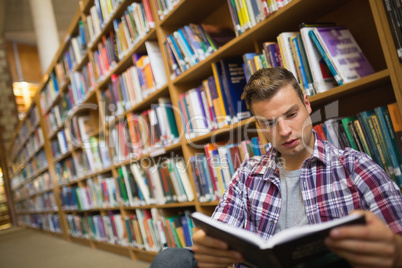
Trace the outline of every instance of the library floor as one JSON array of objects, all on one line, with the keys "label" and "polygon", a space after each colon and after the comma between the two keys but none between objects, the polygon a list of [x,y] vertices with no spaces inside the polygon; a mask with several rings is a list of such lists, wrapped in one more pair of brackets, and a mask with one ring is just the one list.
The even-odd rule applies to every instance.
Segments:
[{"label": "library floor", "polygon": [[22,267],[37,268],[51,268],[55,267],[62,268],[74,268],[78,267],[89,268],[93,267],[100,268],[118,267],[121,268],[148,268],[150,263],[139,261],[134,261],[126,257],[105,251],[92,249],[92,248],[75,243],[70,242],[31,230],[17,227],[13,227],[5,230],[0,230],[0,267],[5,268],[18,268]]}]

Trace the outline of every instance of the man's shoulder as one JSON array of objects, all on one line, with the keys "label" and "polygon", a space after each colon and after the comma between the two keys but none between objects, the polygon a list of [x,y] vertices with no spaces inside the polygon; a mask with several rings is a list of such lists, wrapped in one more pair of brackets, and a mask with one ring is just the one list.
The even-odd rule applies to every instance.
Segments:
[{"label": "man's shoulder", "polygon": [[273,160],[274,155],[273,157],[272,148],[271,150],[262,155],[258,156],[254,156],[249,158],[242,163],[242,168],[243,166],[242,172],[247,174],[249,175],[253,175],[264,174],[267,168],[272,166]]},{"label": "man's shoulder", "polygon": [[364,153],[349,147],[341,148],[339,148],[327,141],[323,141],[324,152],[326,157],[330,159],[327,160],[333,160],[333,157],[346,160],[356,160],[369,157]]}]

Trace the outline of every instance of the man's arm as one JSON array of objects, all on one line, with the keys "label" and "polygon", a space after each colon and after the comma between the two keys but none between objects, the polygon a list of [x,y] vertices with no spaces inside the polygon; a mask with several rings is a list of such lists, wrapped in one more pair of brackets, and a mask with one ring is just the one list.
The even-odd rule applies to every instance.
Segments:
[{"label": "man's arm", "polygon": [[349,261],[350,264],[354,267],[402,267],[402,236],[394,233],[376,216],[372,212],[366,211],[358,211],[355,213],[360,213],[365,214],[367,223],[365,226],[354,226],[342,227],[332,230],[329,236],[325,241],[326,245],[337,254]]},{"label": "man's arm", "polygon": [[194,256],[200,268],[207,267],[226,267],[231,265],[234,263],[239,263],[243,261],[242,257],[238,252],[228,249],[228,245],[226,243],[208,236],[207,236],[203,230],[199,229],[192,235],[193,241],[193,245],[192,249],[194,252]]}]

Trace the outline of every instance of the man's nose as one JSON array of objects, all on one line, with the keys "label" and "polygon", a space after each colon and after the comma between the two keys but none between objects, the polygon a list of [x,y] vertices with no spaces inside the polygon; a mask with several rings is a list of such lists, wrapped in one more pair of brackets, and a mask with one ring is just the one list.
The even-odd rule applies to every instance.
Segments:
[{"label": "man's nose", "polygon": [[291,129],[286,121],[282,118],[278,118],[277,123],[277,127],[280,135],[283,136],[288,136],[290,134],[291,130]]}]

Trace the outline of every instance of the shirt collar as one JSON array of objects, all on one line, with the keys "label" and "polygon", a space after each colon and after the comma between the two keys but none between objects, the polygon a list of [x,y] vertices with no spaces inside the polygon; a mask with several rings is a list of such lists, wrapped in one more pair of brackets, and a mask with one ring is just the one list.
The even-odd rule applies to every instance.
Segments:
[{"label": "shirt collar", "polygon": [[[255,167],[252,171],[250,175],[264,175],[268,171],[271,173],[264,177],[268,179],[273,172],[277,172],[280,153],[275,147],[271,147],[271,149],[263,155],[259,163]],[[325,165],[328,165],[330,163],[330,159],[329,154],[326,154],[326,142],[318,135],[314,129],[312,129],[315,138],[313,154],[310,158],[305,161],[310,162],[316,160],[321,162]]]},{"label": "shirt collar", "polygon": [[326,143],[317,133],[314,129],[312,130],[315,137],[314,148],[312,157],[307,160],[307,161],[311,161],[314,159],[316,159],[320,161],[325,165],[328,165],[330,162],[330,158],[329,154],[326,153],[327,148]]}]

